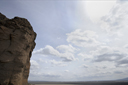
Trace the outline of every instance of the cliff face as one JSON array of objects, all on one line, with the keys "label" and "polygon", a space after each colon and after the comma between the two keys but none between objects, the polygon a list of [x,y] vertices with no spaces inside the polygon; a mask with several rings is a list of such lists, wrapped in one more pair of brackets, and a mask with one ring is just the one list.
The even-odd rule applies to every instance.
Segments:
[{"label": "cliff face", "polygon": [[27,85],[28,78],[29,74],[30,62],[30,58],[33,50],[35,46],[35,42],[34,41],[36,37],[36,33],[33,31],[32,27],[28,21],[26,19],[22,18],[16,17],[12,19],[10,19],[6,18],[3,14],[0,13],[0,85]]}]

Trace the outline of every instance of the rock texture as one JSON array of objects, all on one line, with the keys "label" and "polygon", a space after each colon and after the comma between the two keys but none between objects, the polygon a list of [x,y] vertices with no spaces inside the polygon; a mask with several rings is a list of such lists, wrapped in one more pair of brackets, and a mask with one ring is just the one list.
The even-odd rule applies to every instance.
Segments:
[{"label": "rock texture", "polygon": [[36,33],[33,31],[32,27],[28,21],[27,20],[27,19],[16,17],[12,19],[8,19],[7,17],[0,13],[0,85],[27,85],[28,81],[29,72],[30,64],[30,58],[33,50],[35,46],[35,42],[34,41],[36,37]]}]

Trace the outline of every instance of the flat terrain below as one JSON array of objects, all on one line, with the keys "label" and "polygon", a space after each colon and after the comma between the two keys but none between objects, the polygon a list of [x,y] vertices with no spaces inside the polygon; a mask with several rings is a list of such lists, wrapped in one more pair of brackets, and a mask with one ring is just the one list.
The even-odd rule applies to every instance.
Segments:
[{"label": "flat terrain below", "polygon": [[32,81],[28,83],[32,84],[30,85],[128,85],[128,81],[100,81],[86,82],[39,82],[35,81],[37,82]]}]

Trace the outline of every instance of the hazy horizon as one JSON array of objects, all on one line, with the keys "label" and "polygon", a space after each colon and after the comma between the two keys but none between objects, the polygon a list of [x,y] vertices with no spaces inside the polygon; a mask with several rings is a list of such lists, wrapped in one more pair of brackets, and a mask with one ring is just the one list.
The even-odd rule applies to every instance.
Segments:
[{"label": "hazy horizon", "polygon": [[30,59],[31,65],[29,77],[29,80],[50,81],[90,81],[109,80],[113,80],[120,79],[128,77],[128,37],[127,39],[128,29],[128,1],[124,0],[66,0],[10,0],[12,1],[6,0],[0,0],[0,12],[5,15],[9,18],[12,18],[16,16],[26,18],[31,24],[34,30],[37,34],[36,42],[36,46],[32,54],[31,61]]}]

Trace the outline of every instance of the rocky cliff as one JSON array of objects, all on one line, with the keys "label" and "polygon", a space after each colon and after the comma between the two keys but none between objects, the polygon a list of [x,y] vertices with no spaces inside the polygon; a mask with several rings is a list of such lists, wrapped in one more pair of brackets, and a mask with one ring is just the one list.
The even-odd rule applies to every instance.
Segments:
[{"label": "rocky cliff", "polygon": [[27,19],[16,17],[12,19],[8,19],[7,17],[0,13],[0,85],[27,85],[28,77],[29,76],[30,60],[32,52],[35,46],[35,42],[34,41],[36,37],[36,34],[33,30],[31,25],[30,24],[27,20]]}]

